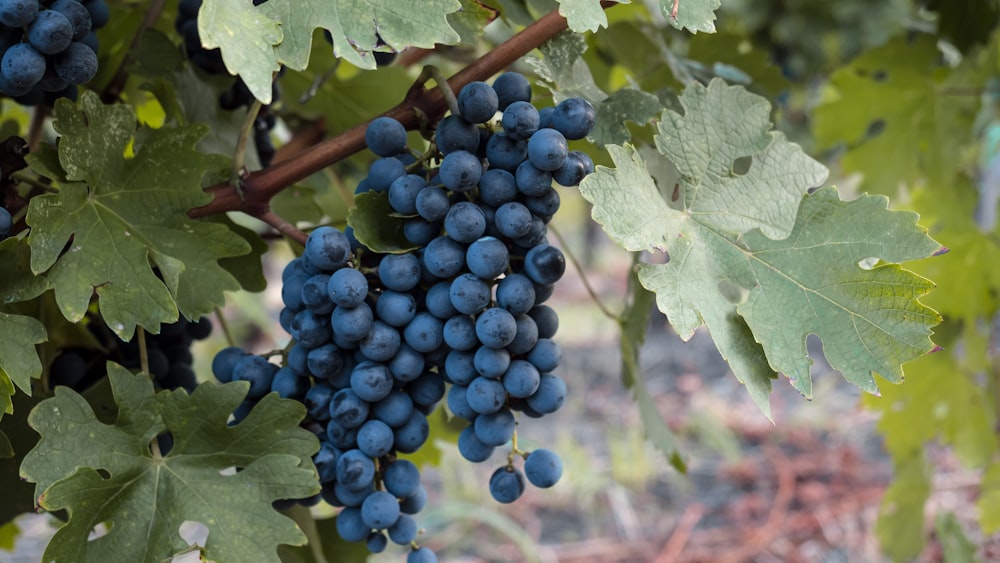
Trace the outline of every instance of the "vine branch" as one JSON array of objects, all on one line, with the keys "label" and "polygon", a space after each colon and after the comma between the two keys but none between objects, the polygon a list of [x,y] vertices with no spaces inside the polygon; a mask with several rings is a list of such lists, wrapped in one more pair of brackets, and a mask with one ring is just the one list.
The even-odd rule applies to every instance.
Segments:
[{"label": "vine branch", "polygon": [[[277,193],[319,171],[360,151],[365,148],[364,132],[368,125],[364,122],[334,137],[314,145],[293,158],[277,163],[266,169],[252,173],[245,178],[243,184],[244,201],[231,183],[218,184],[205,189],[214,197],[208,205],[190,210],[189,217],[198,218],[233,211],[267,208],[268,203]],[[567,29],[567,21],[557,10],[553,10],[448,79],[447,83],[454,92],[471,82],[484,79],[501,71],[543,43]],[[419,128],[421,114],[432,121],[440,120],[447,109],[447,102],[441,88],[427,89],[417,83],[407,93],[401,103],[383,114],[396,119],[408,130]],[[616,2],[606,0],[601,2],[604,8],[614,6]]]}]

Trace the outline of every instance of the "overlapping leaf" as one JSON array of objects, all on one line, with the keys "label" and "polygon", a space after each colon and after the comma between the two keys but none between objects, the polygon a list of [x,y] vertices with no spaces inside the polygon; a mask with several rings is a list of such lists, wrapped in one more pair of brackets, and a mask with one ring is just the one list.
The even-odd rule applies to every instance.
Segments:
[{"label": "overlapping leaf", "polygon": [[686,29],[694,33],[700,32],[715,33],[715,12],[721,5],[721,0],[678,0],[677,6],[676,20],[672,14],[675,0],[659,0],[661,12],[673,26],[679,29]]},{"label": "overlapping leaf", "polygon": [[[59,182],[60,192],[32,198],[27,218],[30,227],[31,267],[36,274],[45,273],[54,287],[58,306],[66,318],[75,322],[82,318],[96,290],[103,319],[122,339],[129,339],[138,324],[155,331],[161,323],[175,321],[179,311],[191,319],[203,315],[224,303],[223,291],[239,289],[238,281],[218,263],[219,259],[247,254],[250,245],[222,225],[188,219],[187,210],[205,204],[211,197],[202,191],[200,181],[211,159],[193,149],[205,128],[196,126],[142,130],[142,144],[137,144],[135,115],[128,105],[102,106],[96,94],[85,92],[78,107],[62,101],[54,108],[55,126],[61,137],[57,154],[43,152],[30,158],[32,167]],[[135,142],[135,157],[126,159],[125,152]]]},{"label": "overlapping leaf", "polygon": [[[643,265],[639,275],[643,286],[657,293],[657,303],[681,337],[688,340],[699,325],[706,324],[721,352],[761,408],[768,413],[767,395],[775,372],[786,373],[800,393],[812,395],[805,341],[809,333],[821,336],[830,363],[854,383],[874,393],[873,371],[897,382],[901,377],[900,364],[931,350],[930,328],[939,318],[917,301],[933,284],[893,264],[930,255],[940,247],[915,222],[915,214],[887,211],[885,198],[867,197],[844,203],[830,187],[802,200],[802,193],[825,180],[826,170],[778,133],[769,131],[767,101],[715,79],[708,87],[692,86],[681,97],[685,114],[665,110],[656,143],[660,151],[682,175],[669,203],[650,177],[645,164],[632,147],[608,147],[617,169],[601,169],[582,183],[581,191],[594,205],[593,217],[626,249],[669,252],[669,263]],[[859,264],[871,257],[885,262],[869,270]]]},{"label": "overlapping leaf", "polygon": [[[22,465],[22,475],[36,484],[36,499],[48,511],[67,509],[71,518],[54,536],[44,555],[46,561],[103,561],[108,552],[125,561],[165,560],[189,547],[177,532],[183,521],[202,522],[210,531],[201,552],[206,559],[221,561],[278,561],[276,550],[279,544],[301,545],[306,539],[291,520],[273,510],[271,502],[284,498],[303,498],[319,492],[319,483],[309,456],[319,447],[313,434],[297,426],[304,414],[303,405],[269,395],[262,399],[241,424],[227,427],[227,417],[244,400],[246,384],[202,385],[191,395],[183,391],[153,393],[152,383],[146,375],[134,375],[111,363],[108,369],[120,413],[114,426],[99,422],[85,399],[65,387],[33,410],[28,422],[42,435],[37,447],[28,454]],[[163,455],[151,448],[151,443],[163,432],[172,435],[173,447]],[[103,521],[111,528],[106,535],[88,542],[90,530]]]},{"label": "overlapping leaf", "polygon": [[[585,31],[595,32],[602,27],[607,27],[608,21],[600,0],[559,0],[559,13],[566,18],[569,29],[579,33]],[[630,0],[619,0],[619,4],[628,4]]]},{"label": "overlapping leaf", "polygon": [[[5,335],[0,340],[0,419],[11,410],[10,398],[15,391],[14,385],[26,394],[31,394],[30,379],[40,376],[42,368],[35,345],[47,340],[47,331],[39,321],[32,317],[0,311],[0,334]],[[0,295],[4,301],[1,305],[34,299],[51,287],[48,279],[34,275],[29,267],[30,251],[23,239],[12,237],[0,242],[0,262],[5,268],[0,280]],[[0,456],[4,449],[0,442]],[[5,440],[0,432],[0,441]]]},{"label": "overlapping leaf", "polygon": [[282,64],[298,71],[306,68],[312,43],[313,31],[318,28],[330,31],[334,55],[362,68],[375,69],[373,52],[380,38],[390,48],[398,50],[408,46],[431,48],[437,43],[454,44],[461,38],[448,22],[448,16],[461,8],[459,0],[422,0],[417,10],[409,3],[392,0],[271,0],[257,7],[245,0],[206,0],[202,6],[198,20],[203,46],[220,49],[228,70],[242,77],[253,94],[265,104],[271,101],[271,74]]}]

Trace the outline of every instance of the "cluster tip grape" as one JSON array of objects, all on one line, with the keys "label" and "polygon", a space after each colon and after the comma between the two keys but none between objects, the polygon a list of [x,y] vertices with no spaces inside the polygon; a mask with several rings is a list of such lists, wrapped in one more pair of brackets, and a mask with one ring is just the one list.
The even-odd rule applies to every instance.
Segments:
[{"label": "cluster tip grape", "polygon": [[[298,501],[308,505],[323,500],[341,509],[335,522],[339,535],[349,542],[364,542],[372,552],[383,552],[389,541],[409,548],[408,563],[438,561],[432,549],[417,544],[418,526],[414,517],[428,501],[418,468],[404,456],[424,448],[429,432],[428,417],[443,399],[451,414],[468,422],[458,438],[458,452],[470,462],[486,462],[498,448],[512,444],[506,461],[489,480],[490,494],[502,504],[518,500],[528,483],[539,488],[553,487],[563,474],[560,456],[546,448],[518,449],[518,417],[538,418],[556,411],[566,402],[567,386],[556,372],[562,353],[553,338],[559,326],[557,313],[545,303],[567,267],[561,250],[547,243],[547,225],[559,208],[560,196],[553,184],[576,186],[594,167],[586,153],[568,150],[568,141],[584,138],[594,125],[594,109],[586,100],[571,98],[540,112],[531,103],[531,87],[525,76],[508,71],[492,82],[471,82],[457,94],[459,112],[439,122],[431,150],[419,160],[408,151],[406,129],[396,120],[381,116],[370,123],[364,139],[376,158],[355,193],[375,192],[386,198],[395,215],[405,217],[403,233],[413,250],[395,254],[379,253],[359,243],[351,228],[318,227],[309,234],[303,254],[290,262],[283,272],[281,326],[293,337],[280,366],[235,347],[222,350],[213,360],[213,372],[220,381],[248,380],[249,398],[235,415],[234,424],[268,391],[302,402],[309,413],[304,425],[318,435],[322,447],[314,457],[323,491],[316,497]],[[523,458],[523,469],[513,463]]]}]

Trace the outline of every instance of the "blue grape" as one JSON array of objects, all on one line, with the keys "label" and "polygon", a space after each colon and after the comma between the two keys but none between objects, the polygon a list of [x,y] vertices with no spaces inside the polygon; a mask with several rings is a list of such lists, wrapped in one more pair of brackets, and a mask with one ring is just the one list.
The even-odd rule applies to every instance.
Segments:
[{"label": "blue grape", "polygon": [[414,404],[418,406],[423,406],[432,407],[438,403],[444,395],[445,391],[445,384],[442,376],[434,372],[427,371],[409,385],[408,391]]},{"label": "blue grape", "polygon": [[452,281],[450,289],[450,300],[456,310],[467,315],[473,315],[483,310],[489,305],[491,298],[491,289],[482,279],[472,274],[462,274]]},{"label": "blue grape", "polygon": [[442,227],[441,222],[429,222],[417,217],[406,219],[403,225],[403,234],[407,241],[416,246],[424,246],[439,235]]},{"label": "blue grape", "polygon": [[549,187],[537,196],[529,197],[524,200],[524,204],[534,216],[546,219],[550,218],[555,215],[559,208],[561,203],[561,199],[557,191],[551,187]]},{"label": "blue grape", "polygon": [[548,128],[552,128],[552,118],[554,114],[555,108],[550,106],[550,107],[541,108],[539,111],[539,121],[540,119],[539,128],[541,129]]},{"label": "blue grape", "polygon": [[319,450],[313,457],[313,461],[316,466],[319,477],[320,483],[327,483],[335,480],[335,471],[336,463],[340,453],[334,446],[326,442],[321,442],[321,446]]},{"label": "blue grape", "polygon": [[341,510],[335,519],[335,523],[338,535],[347,542],[359,542],[366,541],[371,532],[370,527],[365,524],[361,516],[361,509],[356,507],[348,507]]},{"label": "blue grape", "polygon": [[417,196],[427,185],[424,179],[420,176],[412,174],[407,174],[396,179],[391,183],[388,192],[390,205],[396,212],[406,215],[412,215],[418,213],[416,204]]},{"label": "blue grape", "polygon": [[421,274],[420,260],[413,254],[407,253],[405,254],[391,254],[384,257],[378,266],[378,277],[384,287],[391,290],[404,292],[410,290],[419,283]]},{"label": "blue grape", "polygon": [[28,41],[39,53],[50,55],[54,55],[65,50],[73,40],[74,31],[73,25],[65,15],[55,10],[47,9],[39,12],[36,18],[29,27],[27,35]]},{"label": "blue grape", "polygon": [[342,268],[332,274],[328,282],[327,290],[329,298],[338,306],[348,308],[356,307],[362,304],[367,296],[369,288],[367,280],[361,272],[352,268]]},{"label": "blue grape", "polygon": [[357,489],[352,489],[337,481],[334,490],[336,495],[343,504],[348,507],[360,507],[365,499],[374,491],[374,483],[371,482]]},{"label": "blue grape", "polygon": [[407,344],[415,350],[422,353],[428,353],[436,349],[442,345],[443,341],[443,322],[430,314],[425,312],[419,312],[404,330],[404,339]]},{"label": "blue grape", "polygon": [[399,292],[390,290],[386,290],[380,295],[376,304],[375,312],[379,319],[391,326],[398,327],[402,327],[409,323],[415,315],[417,309],[416,302],[412,294],[408,292]]},{"label": "blue grape", "polygon": [[466,394],[466,399],[471,409],[480,414],[487,414],[499,411],[504,405],[506,401],[506,393],[501,382],[497,380],[480,376],[469,382]]},{"label": "blue grape", "polygon": [[304,397],[310,386],[308,378],[299,376],[294,370],[287,366],[279,369],[275,374],[272,381],[270,390],[278,393],[281,398],[300,400]]},{"label": "blue grape", "polygon": [[391,427],[382,421],[376,420],[368,420],[358,429],[357,438],[357,444],[359,449],[368,456],[373,458],[377,458],[385,455],[391,451],[394,441],[394,435]]},{"label": "blue grape", "polygon": [[[0,60],[0,69],[6,84],[22,93],[26,92],[41,80],[45,73],[46,63],[44,56],[27,43],[19,43],[6,50]],[[11,95],[19,95],[6,88]]]},{"label": "blue grape", "polygon": [[424,298],[424,304],[429,314],[443,321],[448,319],[459,313],[451,303],[450,292],[451,283],[447,281],[440,281],[431,286]]},{"label": "blue grape", "polygon": [[86,44],[79,42],[72,42],[66,49],[53,57],[53,63],[57,75],[68,83],[76,85],[83,84],[89,81],[96,75],[98,68],[98,61],[96,53]]},{"label": "blue grape", "polygon": [[557,376],[546,373],[541,375],[539,388],[534,394],[527,398],[527,404],[535,411],[541,414],[549,414],[557,411],[565,401],[567,390],[566,386],[562,379]]},{"label": "blue grape", "polygon": [[400,348],[401,342],[401,338],[398,331],[391,326],[377,319],[373,324],[372,330],[359,342],[359,348],[364,355],[369,359],[378,362],[387,362],[395,356]]},{"label": "blue grape", "polygon": [[540,373],[536,367],[527,361],[517,359],[512,361],[510,366],[503,377],[503,384],[504,388],[511,397],[520,398],[527,398],[534,394],[538,389],[540,385]]},{"label": "blue grape", "polygon": [[406,130],[400,122],[390,117],[382,116],[371,121],[365,131],[365,140],[369,150],[380,157],[389,157],[404,151],[407,140]]},{"label": "blue grape", "polygon": [[281,294],[283,303],[287,308],[298,311],[302,309],[304,305],[302,301],[302,290],[310,277],[307,273],[302,272],[300,273],[295,273],[287,277],[283,282]]},{"label": "blue grape", "polygon": [[442,182],[447,189],[456,192],[466,192],[476,187],[481,177],[483,169],[481,162],[476,155],[466,151],[456,151],[446,155],[442,160],[439,171]]},{"label": "blue grape", "polygon": [[244,357],[248,355],[245,351],[238,347],[227,347],[217,353],[214,357],[211,366],[212,372],[216,379],[222,383],[227,383],[233,381],[233,371],[237,363]]},{"label": "blue grape", "polygon": [[566,98],[555,107],[552,117],[552,128],[556,129],[567,139],[572,140],[581,139],[587,136],[593,128],[595,121],[596,113],[594,108],[588,101],[581,98]]},{"label": "blue grape", "polygon": [[530,231],[531,227],[532,214],[525,205],[519,202],[513,201],[504,204],[497,208],[494,221],[498,231],[502,236],[514,239],[527,235]]},{"label": "blue grape", "polygon": [[512,201],[517,197],[518,191],[514,175],[505,170],[497,168],[491,168],[483,173],[479,181],[479,199],[488,205],[495,207],[507,202]]},{"label": "blue grape", "polygon": [[525,257],[524,266],[524,273],[534,282],[538,284],[551,284],[559,280],[565,271],[566,264],[564,255],[558,248],[547,244],[541,244],[532,248]]},{"label": "blue grape", "polygon": [[498,96],[491,86],[481,81],[475,81],[467,84],[460,90],[457,98],[459,110],[462,118],[472,123],[484,123],[490,120],[498,110]]},{"label": "blue grape", "polygon": [[530,102],[532,95],[530,82],[524,75],[514,72],[506,72],[499,75],[494,81],[492,86],[497,95],[499,110],[503,111],[514,102]]},{"label": "blue grape", "polygon": [[412,516],[405,514],[400,514],[395,523],[388,528],[388,534],[390,539],[395,543],[399,545],[407,545],[416,539],[418,528],[416,521]]},{"label": "blue grape", "polygon": [[390,157],[384,157],[376,160],[369,166],[369,170],[367,178],[372,190],[378,192],[387,192],[391,184],[398,178],[403,177],[406,173],[405,166],[401,161],[396,158]]},{"label": "blue grape", "polygon": [[423,257],[423,262],[429,273],[440,279],[449,278],[460,272],[464,264],[465,249],[451,237],[441,236],[428,243],[424,250]]},{"label": "blue grape", "polygon": [[541,170],[534,166],[531,161],[525,159],[518,167],[515,173],[515,178],[516,186],[519,192],[527,196],[535,196],[540,195],[551,187],[552,173],[548,171]]},{"label": "blue grape", "polygon": [[292,369],[301,376],[309,375],[308,362],[308,354],[312,349],[306,347],[299,343],[295,343],[287,354],[286,365]]},{"label": "blue grape", "polygon": [[454,350],[450,350],[446,356],[444,368],[446,376],[452,383],[460,385],[468,385],[471,381],[477,377],[474,365],[474,353],[470,351]]},{"label": "blue grape", "polygon": [[527,139],[538,130],[539,124],[539,115],[537,110],[534,106],[527,102],[521,101],[517,101],[510,104],[503,112],[501,123],[504,131],[509,136],[514,139]]},{"label": "blue grape", "polygon": [[405,424],[394,429],[394,448],[402,453],[413,453],[419,450],[421,446],[425,443],[429,435],[429,426],[426,417],[415,408],[411,413],[409,418]]},{"label": "blue grape", "polygon": [[476,204],[465,201],[454,204],[445,217],[444,226],[449,238],[461,243],[470,243],[483,236],[486,228],[486,222],[484,213]]},{"label": "blue grape", "polygon": [[435,141],[438,150],[444,155],[457,151],[464,151],[475,153],[479,144],[479,131],[475,124],[470,123],[460,116],[451,115],[445,118],[438,124],[436,132]]},{"label": "blue grape", "polygon": [[346,429],[351,429],[360,427],[366,420],[370,411],[370,407],[369,402],[362,399],[351,388],[345,388],[337,391],[332,397],[329,402],[329,414],[330,420],[335,422]]},{"label": "blue grape", "polygon": [[331,316],[330,324],[335,332],[340,336],[349,340],[355,341],[359,341],[366,336],[371,329],[374,322],[373,313],[367,303],[363,303],[354,308],[340,307],[335,308]]},{"label": "blue grape", "polygon": [[463,458],[471,462],[476,463],[483,462],[490,458],[496,448],[483,443],[478,437],[475,431],[474,426],[470,425],[460,432],[457,444],[459,451]]},{"label": "blue grape", "polygon": [[566,139],[559,131],[546,127],[535,132],[527,142],[527,150],[528,158],[535,167],[544,171],[553,171],[562,166],[568,155],[568,148]]},{"label": "blue grape", "polygon": [[423,546],[413,550],[408,554],[406,563],[438,563],[438,559],[435,553],[430,548]]},{"label": "blue grape", "polygon": [[529,482],[533,485],[540,488],[547,488],[551,487],[557,483],[561,477],[563,471],[563,467],[561,459],[555,452],[543,448],[539,448],[530,452],[525,460],[524,468],[524,472]]},{"label": "blue grape", "polygon": [[501,169],[513,173],[517,170],[518,166],[524,161],[527,155],[527,151],[528,143],[522,140],[513,139],[503,133],[497,133],[490,136],[486,146],[486,158],[489,160],[491,168]]},{"label": "blue grape", "polygon": [[352,371],[350,381],[351,389],[362,399],[369,402],[376,402],[388,396],[394,385],[393,379],[388,367],[380,363],[366,360],[359,363]]},{"label": "blue grape", "polygon": [[311,232],[307,239],[304,255],[307,260],[321,269],[331,271],[340,268],[346,264],[351,256],[351,249],[350,244],[343,232],[332,227],[322,226]]},{"label": "blue grape", "polygon": [[35,19],[39,11],[39,2],[36,0],[0,0],[0,23],[12,28],[19,28],[27,25]]},{"label": "blue grape", "polygon": [[331,325],[326,316],[321,316],[317,315],[310,310],[306,309],[296,314],[292,322],[293,334],[299,343],[309,348],[313,348],[318,347],[327,342],[331,336]]},{"label": "blue grape", "polygon": [[406,423],[413,409],[413,404],[411,399],[405,391],[399,390],[394,390],[388,395],[371,406],[371,412],[375,418],[384,422],[391,427],[397,427]]},{"label": "blue grape", "polygon": [[478,415],[468,404],[466,395],[467,391],[467,387],[462,385],[453,385],[448,389],[446,402],[449,409],[454,416],[472,420]]},{"label": "blue grape", "polygon": [[338,422],[332,420],[327,422],[326,431],[326,439],[333,445],[338,448],[345,450],[353,449],[357,448],[358,428],[346,428]]},{"label": "blue grape", "polygon": [[[400,503],[401,512],[405,514],[415,514],[420,512],[426,505],[428,499],[426,489],[418,484],[416,492],[402,499]],[[418,476],[418,483],[419,481],[419,474]]]},{"label": "blue grape", "polygon": [[497,349],[484,346],[480,346],[476,351],[474,355],[474,368],[479,375],[487,378],[496,379],[502,376],[507,370],[510,365],[511,361],[510,353],[504,348]]},{"label": "blue grape", "polygon": [[82,41],[90,34],[92,27],[92,20],[90,12],[79,2],[75,0],[57,0],[51,4],[50,9],[58,12],[62,14],[70,21],[73,31],[72,40],[78,41]]},{"label": "blue grape", "polygon": [[334,304],[330,299],[328,292],[328,287],[330,276],[325,274],[316,274],[306,280],[301,289],[301,304],[312,310],[317,314],[328,314],[332,312]]},{"label": "blue grape", "polygon": [[511,313],[501,308],[494,307],[485,310],[477,319],[476,326],[476,333],[478,338],[483,345],[493,348],[502,348],[508,345],[514,338],[516,334],[516,321]]},{"label": "blue grape", "polygon": [[366,546],[369,552],[374,553],[380,553],[384,551],[388,544],[388,540],[385,534],[378,532],[372,532],[368,537],[366,541]]},{"label": "blue grape", "polygon": [[312,386],[307,392],[303,402],[310,417],[316,420],[328,420],[330,417],[329,406],[335,391],[333,387],[325,383],[319,383]]},{"label": "blue grape", "polygon": [[553,172],[552,176],[558,184],[568,187],[577,186],[587,175],[593,171],[593,162],[586,154],[579,151],[570,151],[561,167]]},{"label": "blue grape", "polygon": [[92,29],[97,29],[105,26],[110,21],[110,9],[104,0],[88,0],[84,5],[90,14],[91,18],[91,25]]},{"label": "blue grape", "polygon": [[397,353],[388,363],[389,370],[396,381],[402,383],[413,381],[422,375],[425,367],[425,359],[424,355],[416,351],[406,344],[402,344]]},{"label": "blue grape", "polygon": [[234,366],[232,376],[234,381],[246,381],[250,383],[250,388],[247,395],[248,399],[257,399],[264,396],[270,389],[275,373],[279,370],[279,366],[271,363],[261,356],[253,355],[247,355],[240,359]]},{"label": "blue grape", "polygon": [[509,253],[505,244],[495,237],[487,236],[472,242],[466,250],[466,265],[471,273],[483,279],[494,279],[507,270],[509,266]]},{"label": "blue grape", "polygon": [[498,469],[492,474],[489,483],[489,490],[494,499],[502,503],[511,503],[517,500],[523,493],[525,487],[523,473],[518,469],[511,466],[506,466]]},{"label": "blue grape", "polygon": [[357,448],[343,453],[338,460],[336,466],[336,480],[350,490],[359,490],[370,486],[375,476],[375,466],[373,460]]},{"label": "blue grape", "polygon": [[561,361],[561,350],[558,344],[549,338],[539,338],[535,345],[528,354],[526,359],[542,372],[554,371]]},{"label": "blue grape", "polygon": [[443,328],[443,338],[447,346],[454,350],[463,351],[470,350],[475,347],[478,342],[475,333],[475,321],[471,316],[459,315],[455,315],[446,321]]},{"label": "blue grape", "polygon": [[504,408],[494,413],[482,414],[476,418],[473,424],[475,434],[484,445],[491,446],[500,446],[506,443],[512,438],[516,425],[515,418],[509,409]]},{"label": "blue grape", "polygon": [[396,459],[385,468],[383,476],[383,481],[386,491],[398,498],[408,498],[421,492],[420,477],[419,471],[417,467],[413,462],[403,459]]},{"label": "blue grape", "polygon": [[515,316],[517,329],[517,333],[513,341],[507,346],[506,350],[513,356],[518,356],[526,354],[536,345],[538,338],[538,330],[534,320],[525,314]]},{"label": "blue grape", "polygon": [[502,308],[514,315],[520,315],[528,312],[535,305],[535,292],[531,279],[521,274],[509,274],[499,281],[496,291],[496,300],[497,306]]},{"label": "blue grape", "polygon": [[445,190],[441,188],[432,186],[425,186],[417,195],[415,199],[414,205],[416,212],[424,219],[428,221],[440,221],[444,219],[450,209],[451,203]]}]

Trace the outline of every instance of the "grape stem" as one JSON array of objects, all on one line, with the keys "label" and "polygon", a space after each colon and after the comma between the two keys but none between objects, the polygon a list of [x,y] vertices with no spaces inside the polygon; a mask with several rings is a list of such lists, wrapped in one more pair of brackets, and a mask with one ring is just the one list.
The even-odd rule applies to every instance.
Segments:
[{"label": "grape stem", "polygon": [[235,341],[229,327],[222,310],[218,307],[215,308],[215,313],[228,345],[230,347],[236,346]]},{"label": "grape stem", "polygon": [[232,163],[232,168],[230,180],[241,201],[245,201],[245,196],[242,184],[244,179],[248,173],[245,168],[246,153],[249,140],[254,128],[256,119],[262,107],[261,101],[255,98],[249,109],[245,118],[238,137]]},{"label": "grape stem", "polygon": [[453,115],[459,115],[460,113],[457,99],[447,80],[439,68],[433,65],[426,65],[416,83],[422,86],[429,79],[433,79],[444,98],[448,108]]},{"label": "grape stem", "polygon": [[[205,190],[214,197],[209,204],[189,211],[189,217],[198,218],[226,212],[266,207],[269,200],[284,189],[331,165],[347,158],[366,148],[364,135],[368,122],[364,122],[334,137],[316,144],[294,157],[247,176],[244,183],[245,200],[241,199],[234,186],[228,183],[214,185]],[[474,81],[485,79],[501,71],[546,41],[567,29],[567,21],[554,9],[454,75],[446,82],[453,92]],[[420,114],[433,122],[441,118],[447,109],[447,102],[440,88],[427,90],[422,84],[415,84],[407,93],[401,103],[383,114],[396,119],[408,129],[417,129]],[[603,0],[602,7],[614,6],[616,2]]]},{"label": "grape stem", "polygon": [[140,360],[140,368],[143,373],[150,374],[148,353],[145,329],[141,326],[137,326],[137,336]]},{"label": "grape stem", "polygon": [[597,293],[589,281],[583,268],[569,247],[566,241],[559,231],[552,224],[548,224],[548,229],[558,241],[565,255],[573,265],[578,273],[586,291],[601,312],[607,317],[617,323],[621,323],[621,317],[613,312],[604,305]]},{"label": "grape stem", "polygon": [[269,209],[262,213],[256,214],[254,216],[270,225],[280,232],[299,243],[305,246],[307,238],[307,235],[292,224]]}]

